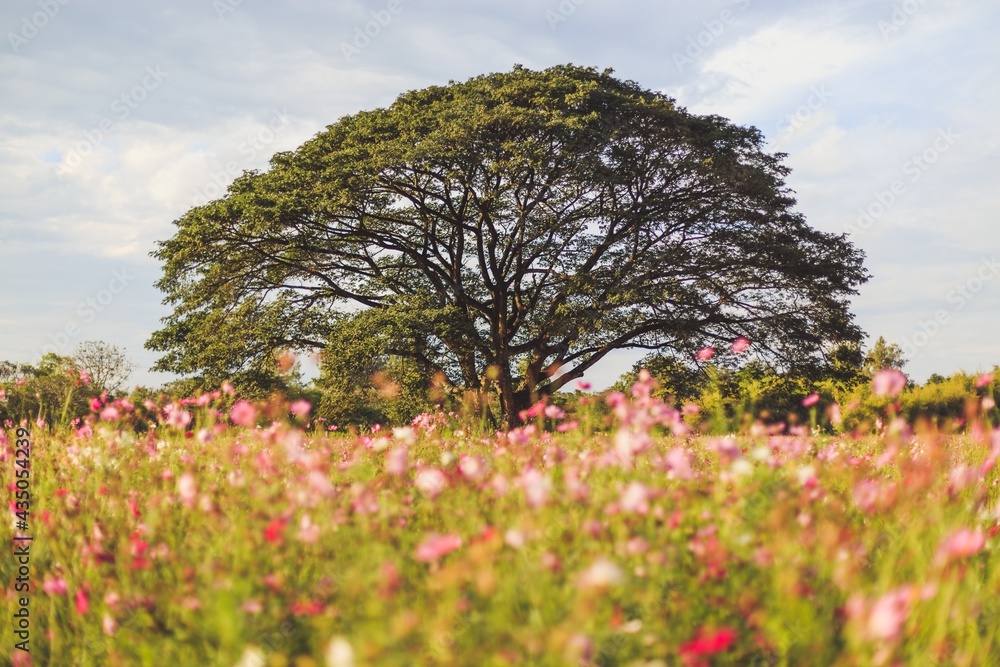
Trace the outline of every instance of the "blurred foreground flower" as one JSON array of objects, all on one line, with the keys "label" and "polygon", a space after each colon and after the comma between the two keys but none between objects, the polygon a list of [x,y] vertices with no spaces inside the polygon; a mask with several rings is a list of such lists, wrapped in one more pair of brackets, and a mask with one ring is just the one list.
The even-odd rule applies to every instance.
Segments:
[{"label": "blurred foreground flower", "polygon": [[601,558],[596,561],[586,570],[580,574],[577,583],[579,587],[586,589],[607,589],[624,583],[625,579],[624,575],[619,567],[612,561],[606,558]]},{"label": "blurred foreground flower", "polygon": [[355,663],[354,652],[349,642],[345,639],[341,637],[335,637],[328,645],[325,654],[326,667],[354,667]]},{"label": "blurred foreground flower", "polygon": [[454,534],[442,535],[432,534],[425,538],[423,542],[416,548],[415,557],[418,561],[425,562],[435,562],[445,555],[462,547],[462,538]]},{"label": "blurred foreground flower", "polygon": [[680,654],[684,664],[692,667],[711,664],[705,658],[725,651],[736,641],[737,633],[729,628],[723,628],[716,631],[707,632],[703,629],[699,630],[694,639],[682,645],[680,649]]},{"label": "blurred foreground flower", "polygon": [[876,396],[896,396],[905,388],[907,381],[906,377],[901,371],[893,369],[886,369],[880,371],[875,374],[872,381],[873,391]]}]

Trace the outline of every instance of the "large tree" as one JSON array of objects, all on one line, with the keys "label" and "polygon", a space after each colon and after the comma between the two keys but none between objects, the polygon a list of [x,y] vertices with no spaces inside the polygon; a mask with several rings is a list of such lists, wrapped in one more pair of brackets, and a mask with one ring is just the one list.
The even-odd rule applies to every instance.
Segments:
[{"label": "large tree", "polygon": [[370,310],[393,316],[379,354],[406,357],[464,390],[494,390],[507,422],[540,393],[557,391],[614,350],[629,347],[691,354],[697,347],[749,336],[757,354],[785,367],[820,364],[835,345],[863,338],[849,311],[848,299],[867,278],[860,252],[842,236],[815,231],[795,209],[782,154],[768,154],[761,131],[717,117],[691,114],[666,96],[591,68],[557,66],[540,72],[524,68],[402,94],[389,108],[347,115],[295,151],[275,154],[266,173],[246,172],[220,200],[190,210],[176,222],[177,233],[152,253],[165,264],[160,286],[174,310],[147,345],[165,353],[156,368],[218,379],[229,376],[262,380],[277,349],[324,349],[342,337],[335,332]]}]

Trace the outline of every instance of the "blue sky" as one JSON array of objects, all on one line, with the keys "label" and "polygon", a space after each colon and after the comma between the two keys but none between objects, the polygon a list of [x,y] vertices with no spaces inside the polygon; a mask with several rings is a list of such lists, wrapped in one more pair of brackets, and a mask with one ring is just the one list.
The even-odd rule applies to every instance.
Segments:
[{"label": "blue sky", "polygon": [[[868,333],[903,345],[911,361],[905,370],[920,381],[932,372],[987,369],[1000,361],[1000,232],[997,227],[1000,210],[1000,128],[995,119],[1000,102],[1000,5],[979,0],[702,1],[655,3],[621,0],[512,0],[502,3],[405,0],[342,1],[180,0],[168,3],[129,3],[107,0],[7,0],[0,9],[0,339],[0,359],[34,362],[45,350],[68,354],[83,340],[102,340],[122,346],[139,366],[132,382],[158,384],[167,378],[147,371],[156,358],[142,346],[167,311],[154,287],[160,267],[148,254],[187,207],[214,197],[243,169],[263,169],[273,152],[292,149],[347,113],[389,104],[402,91],[512,68],[516,62],[537,69],[561,63],[614,68],[619,76],[668,93],[693,112],[718,114],[764,131],[773,150],[785,151],[800,209],[819,230],[848,233],[866,251],[872,279],[854,302],[858,321]],[[597,387],[611,382],[640,355],[622,351],[588,374]]]}]

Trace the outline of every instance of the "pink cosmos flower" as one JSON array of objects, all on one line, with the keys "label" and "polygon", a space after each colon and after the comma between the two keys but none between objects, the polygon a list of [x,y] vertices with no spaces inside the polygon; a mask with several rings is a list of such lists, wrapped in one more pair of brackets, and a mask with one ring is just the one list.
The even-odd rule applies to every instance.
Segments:
[{"label": "pink cosmos flower", "polygon": [[680,447],[674,447],[666,454],[666,462],[673,476],[679,479],[686,480],[694,478],[695,474],[691,466],[689,456],[686,450]]},{"label": "pink cosmos flower", "polygon": [[902,628],[909,614],[909,587],[904,587],[884,594],[873,604],[869,613],[866,630],[870,638],[883,641],[895,639],[900,635]]},{"label": "pink cosmos flower", "polygon": [[222,383],[221,388],[222,393],[229,395],[233,395],[235,392],[233,385],[227,380]]},{"label": "pink cosmos flower", "polygon": [[713,347],[709,346],[705,346],[698,350],[696,354],[697,360],[701,361],[705,361],[709,360],[714,357],[715,351]]},{"label": "pink cosmos flower", "polygon": [[315,543],[320,538],[320,530],[319,526],[313,523],[309,515],[303,515],[300,520],[298,539],[304,543],[309,544]]},{"label": "pink cosmos flower", "polygon": [[64,595],[68,593],[67,583],[62,577],[52,578],[47,578],[43,581],[42,588],[45,593],[49,595]]},{"label": "pink cosmos flower", "polygon": [[544,410],[544,414],[547,418],[559,420],[563,419],[567,415],[562,409],[555,405],[547,405]]},{"label": "pink cosmos flower", "polygon": [[815,405],[819,402],[820,398],[819,393],[813,393],[802,399],[802,405],[805,407],[811,407]]},{"label": "pink cosmos flower", "polygon": [[414,480],[414,484],[418,489],[432,500],[438,497],[447,487],[447,478],[443,472],[435,468],[426,468],[418,472]]},{"label": "pink cosmos flower", "polygon": [[102,628],[105,634],[112,637],[116,632],[118,628],[118,624],[114,618],[110,614],[105,613],[102,618]]},{"label": "pink cosmos flower", "polygon": [[197,496],[197,490],[194,476],[190,472],[186,472],[177,479],[177,487],[178,493],[183,503],[189,507],[193,506],[195,500]]},{"label": "pink cosmos flower", "polygon": [[170,426],[179,430],[186,430],[192,420],[191,414],[175,405],[165,407],[166,414],[166,423]]},{"label": "pink cosmos flower", "polygon": [[255,615],[261,613],[263,610],[263,603],[258,599],[249,599],[241,606],[241,610],[249,614]]},{"label": "pink cosmos flower", "polygon": [[944,559],[953,558],[957,559],[973,555],[983,549],[985,545],[985,536],[981,529],[973,530],[962,528],[950,534],[942,543],[939,549],[939,557]]},{"label": "pink cosmos flower", "polygon": [[396,476],[401,476],[405,474],[407,469],[407,462],[408,452],[407,447],[401,446],[390,450],[386,455],[385,466],[385,470],[388,474]]},{"label": "pink cosmos flower", "polygon": [[117,408],[113,406],[108,406],[101,411],[100,416],[101,419],[107,421],[116,421],[119,417],[119,412]]},{"label": "pink cosmos flower", "polygon": [[534,507],[538,507],[545,504],[548,498],[549,492],[551,488],[551,480],[536,469],[530,468],[523,472],[519,478],[517,484],[525,493],[529,506]]},{"label": "pink cosmos flower", "polygon": [[977,378],[975,385],[978,388],[982,388],[990,384],[994,381],[994,375],[991,373],[984,373]]},{"label": "pink cosmos flower", "polygon": [[649,510],[649,502],[648,504],[649,493],[647,488],[639,482],[633,481],[624,491],[621,496],[619,503],[621,510],[628,513],[637,513],[644,516]]},{"label": "pink cosmos flower", "polygon": [[239,400],[231,408],[229,416],[233,423],[242,426],[252,426],[256,421],[257,412],[255,407],[246,400]]},{"label": "pink cosmos flower", "polygon": [[487,467],[484,458],[477,456],[472,456],[463,454],[460,459],[458,467],[463,476],[471,481],[476,482],[480,481],[485,476]]},{"label": "pink cosmos flower", "polygon": [[415,555],[416,560],[423,562],[435,562],[445,555],[460,548],[463,543],[461,537],[453,534],[442,535],[432,534],[425,538],[421,544],[416,548]]},{"label": "pink cosmos flower", "polygon": [[575,419],[570,421],[561,423],[556,427],[556,431],[560,433],[566,433],[575,430],[579,428],[579,424]]},{"label": "pink cosmos flower", "polygon": [[295,416],[299,418],[303,418],[307,417],[312,407],[308,401],[304,400],[297,400],[290,405],[289,410]]},{"label": "pink cosmos flower", "polygon": [[732,343],[731,350],[732,354],[740,354],[750,347],[750,340],[745,337],[739,337]]},{"label": "pink cosmos flower", "polygon": [[905,388],[907,381],[906,376],[898,370],[894,369],[885,369],[876,373],[873,378],[873,391],[876,396],[896,396]]},{"label": "pink cosmos flower", "polygon": [[586,391],[590,390],[592,385],[588,382],[583,380],[576,380],[576,387],[582,391]]}]

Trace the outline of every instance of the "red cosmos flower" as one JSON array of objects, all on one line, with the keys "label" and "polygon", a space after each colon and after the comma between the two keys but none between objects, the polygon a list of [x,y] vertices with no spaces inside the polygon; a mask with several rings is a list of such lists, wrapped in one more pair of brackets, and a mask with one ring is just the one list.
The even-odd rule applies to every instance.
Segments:
[{"label": "red cosmos flower", "polygon": [[268,543],[277,544],[283,542],[283,536],[288,520],[283,518],[278,518],[269,523],[264,532],[264,538]]},{"label": "red cosmos flower", "polygon": [[324,603],[317,601],[297,601],[292,604],[290,609],[292,614],[296,616],[315,616],[320,614],[324,611],[325,607]]},{"label": "red cosmos flower", "polygon": [[706,632],[703,627],[696,633],[695,638],[681,646],[680,653],[683,663],[690,667],[697,667],[709,664],[705,657],[714,655],[725,651],[735,642],[737,635],[736,631],[726,627],[713,632]]}]

